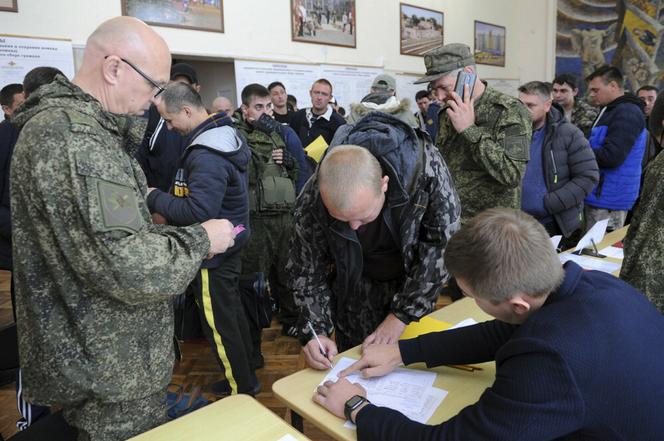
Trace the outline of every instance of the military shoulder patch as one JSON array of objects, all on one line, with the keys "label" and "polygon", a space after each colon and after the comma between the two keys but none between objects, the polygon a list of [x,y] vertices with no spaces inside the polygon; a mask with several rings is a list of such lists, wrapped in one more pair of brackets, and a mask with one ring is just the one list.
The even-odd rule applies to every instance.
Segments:
[{"label": "military shoulder patch", "polygon": [[135,192],[131,188],[106,181],[97,179],[96,182],[103,225],[103,231],[120,230],[126,231],[132,233],[138,232],[142,224],[142,220],[137,198]]},{"label": "military shoulder patch", "polygon": [[507,128],[505,134],[504,145],[507,156],[513,159],[521,161],[528,161],[530,158],[530,141],[528,136],[522,133],[521,128],[515,125]]}]

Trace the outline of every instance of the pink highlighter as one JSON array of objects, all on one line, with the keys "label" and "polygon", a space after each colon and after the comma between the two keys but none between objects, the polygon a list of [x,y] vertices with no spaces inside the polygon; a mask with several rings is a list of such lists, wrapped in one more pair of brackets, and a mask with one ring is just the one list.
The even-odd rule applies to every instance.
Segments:
[{"label": "pink highlighter", "polygon": [[240,225],[235,226],[233,230],[236,235],[237,235],[246,230],[246,229],[243,224],[238,224]]}]

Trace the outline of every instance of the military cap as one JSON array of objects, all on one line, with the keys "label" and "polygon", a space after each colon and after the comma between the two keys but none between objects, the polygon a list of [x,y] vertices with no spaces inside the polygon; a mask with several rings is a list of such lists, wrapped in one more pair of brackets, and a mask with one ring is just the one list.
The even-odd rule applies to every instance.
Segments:
[{"label": "military cap", "polygon": [[426,69],[426,75],[413,83],[415,84],[433,82],[445,74],[454,70],[467,66],[475,64],[475,59],[470,49],[467,45],[459,43],[451,43],[428,51],[424,56],[424,61]]},{"label": "military cap", "polygon": [[386,91],[389,90],[396,91],[396,82],[395,78],[389,75],[385,74],[379,74],[374,79],[371,87],[374,89],[381,89]]},{"label": "military cap", "polygon": [[181,76],[187,78],[190,84],[198,84],[197,74],[195,69],[190,65],[186,63],[178,63],[173,65],[171,69],[171,74],[170,76],[171,80],[175,80],[176,77]]}]

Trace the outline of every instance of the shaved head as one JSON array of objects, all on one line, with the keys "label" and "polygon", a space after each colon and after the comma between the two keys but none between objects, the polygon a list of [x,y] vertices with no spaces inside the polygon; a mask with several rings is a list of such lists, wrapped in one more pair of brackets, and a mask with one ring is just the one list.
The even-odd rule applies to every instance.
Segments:
[{"label": "shaved head", "polygon": [[105,109],[115,113],[132,114],[141,114],[148,108],[152,98],[159,90],[152,84],[165,85],[169,79],[171,58],[167,44],[152,28],[136,18],[123,16],[104,21],[88,38],[84,52],[82,65],[73,81],[77,85],[100,101]]},{"label": "shaved head", "polygon": [[218,96],[220,97],[215,98],[212,104],[212,112],[214,113],[218,112],[223,111],[229,115],[232,115],[233,111],[233,103],[227,98],[223,96]]}]

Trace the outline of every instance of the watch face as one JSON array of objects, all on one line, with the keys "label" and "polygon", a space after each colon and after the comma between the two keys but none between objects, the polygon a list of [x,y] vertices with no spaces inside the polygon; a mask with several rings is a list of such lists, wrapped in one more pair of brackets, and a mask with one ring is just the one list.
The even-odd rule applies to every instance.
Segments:
[{"label": "watch face", "polygon": [[347,401],[346,406],[353,408],[364,400],[364,398],[358,395],[355,395]]}]

